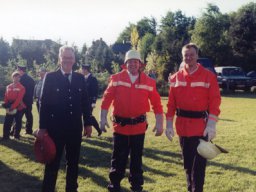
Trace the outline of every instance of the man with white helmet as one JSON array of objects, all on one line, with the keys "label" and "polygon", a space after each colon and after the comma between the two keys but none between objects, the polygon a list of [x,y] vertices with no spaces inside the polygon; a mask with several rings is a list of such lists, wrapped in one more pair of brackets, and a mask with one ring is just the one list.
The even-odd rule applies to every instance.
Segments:
[{"label": "man with white helmet", "polygon": [[129,154],[130,156],[130,166],[129,183],[130,181],[132,191],[142,191],[144,180],[143,181],[142,158],[145,134],[147,127],[146,114],[150,109],[150,103],[151,103],[156,119],[156,127],[155,125],[156,136],[160,136],[163,131],[163,111],[160,97],[156,89],[156,85],[155,81],[140,70],[143,65],[138,51],[134,50],[131,50],[126,53],[122,71],[116,74],[111,76],[109,84],[104,93],[101,107],[100,124],[102,131],[106,132],[105,126],[108,126],[107,117],[108,110],[111,104],[113,104],[113,119],[112,117],[114,131],[113,136],[114,147],[111,162],[111,168],[109,176],[110,180],[110,184],[108,186],[108,190],[112,192],[120,192],[120,181],[124,178],[126,166]]},{"label": "man with white helmet", "polygon": [[174,135],[173,124],[173,118],[176,112],[177,117],[175,124],[177,133],[179,136],[180,144],[182,151],[184,168],[186,172],[187,182],[187,188],[189,192],[202,192],[204,183],[206,163],[206,159],[197,153],[197,148],[199,144],[199,139],[205,139],[212,140],[216,134],[216,123],[218,119],[218,115],[220,114],[220,107],[221,99],[218,85],[216,75],[203,67],[197,62],[198,56],[198,48],[194,43],[190,43],[182,47],[182,54],[184,66],[176,73],[170,77],[170,84],[169,97],[167,107],[168,108],[166,116],[166,135],[170,141]]}]

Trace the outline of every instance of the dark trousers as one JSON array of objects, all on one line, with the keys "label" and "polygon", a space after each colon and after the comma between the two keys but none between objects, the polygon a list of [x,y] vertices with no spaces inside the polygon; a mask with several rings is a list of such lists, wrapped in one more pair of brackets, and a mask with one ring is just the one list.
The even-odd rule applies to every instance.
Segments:
[{"label": "dark trousers", "polygon": [[33,124],[33,120],[32,109],[32,105],[28,105],[27,107],[26,105],[26,108],[22,110],[22,118],[25,113],[26,121],[26,133],[32,134],[33,130],[32,131]]},{"label": "dark trousers", "polygon": [[40,110],[40,104],[39,99],[37,99],[36,104],[36,106],[39,113]]},{"label": "dark trousers", "polygon": [[[97,130],[99,137],[102,133],[102,132],[96,119],[93,115],[91,115],[90,120],[90,124]],[[93,109],[91,106],[90,111],[91,109],[91,114],[93,113]]]},{"label": "dark trousers", "polygon": [[91,116],[90,119],[92,125],[97,131],[99,136],[100,135],[102,134],[102,132],[96,119],[94,116]]},{"label": "dark trousers", "polygon": [[130,155],[130,168],[129,181],[131,185],[131,189],[135,191],[135,190],[140,191],[142,190],[142,186],[144,182],[143,178],[142,161],[143,150],[144,146],[144,142],[145,134],[128,136],[115,133],[114,134],[114,149],[112,155],[111,164],[111,168],[109,176],[111,183],[112,188],[109,187],[109,191],[119,191],[120,189],[120,183],[123,178],[124,178],[126,166],[128,159],[129,153]]},{"label": "dark trousers", "polygon": [[78,184],[77,185],[78,171],[78,167],[80,152],[82,133],[80,132],[72,133],[74,132],[65,132],[63,131],[57,134],[55,133],[53,134],[49,133],[49,134],[55,143],[56,147],[56,157],[52,163],[46,164],[45,169],[43,184],[42,188],[42,192],[54,192],[55,187],[57,178],[57,176],[63,151],[65,150],[66,166],[66,192],[77,192]]},{"label": "dark trousers", "polygon": [[21,137],[20,136],[20,132],[22,125],[22,112],[20,111],[16,111],[18,112],[14,115],[12,115],[6,114],[4,122],[3,131],[3,137],[4,139],[8,139],[10,135],[10,131],[13,123],[14,118],[16,123],[16,124],[14,132],[14,136],[17,138]]},{"label": "dark trousers", "polygon": [[187,181],[187,188],[189,192],[203,192],[203,187],[204,183],[206,166],[207,160],[198,154],[197,149],[197,147],[199,143],[199,138],[203,138],[201,137],[180,137],[180,144],[182,151],[184,167],[186,173]]}]

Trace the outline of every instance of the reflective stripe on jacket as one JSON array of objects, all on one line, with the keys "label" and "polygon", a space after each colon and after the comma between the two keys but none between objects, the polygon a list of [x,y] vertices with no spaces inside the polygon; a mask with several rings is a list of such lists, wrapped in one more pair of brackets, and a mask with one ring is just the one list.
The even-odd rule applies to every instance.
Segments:
[{"label": "reflective stripe on jacket", "polygon": [[[144,114],[150,110],[150,103],[152,107],[155,114],[163,113],[160,96],[156,89],[156,84],[154,80],[146,75],[145,73],[141,72],[137,80],[133,84],[126,69],[121,72],[111,76],[110,81],[108,87],[105,91],[103,97],[101,108],[107,110],[113,103],[113,115],[115,115],[126,118],[130,118],[137,117]],[[146,122],[145,122],[134,125],[127,125],[122,127],[118,124],[114,123],[114,132],[126,135],[132,135],[145,133],[146,129]]]},{"label": "reflective stripe on jacket", "polygon": [[[166,118],[172,118],[175,114],[177,108],[190,111],[208,111],[208,113],[218,116],[220,112],[220,106],[221,100],[219,88],[215,74],[202,67],[199,63],[198,68],[196,72],[190,75],[185,68],[178,71],[178,72],[171,76],[170,84],[169,97],[167,107],[167,111]],[[177,117],[175,125],[178,136],[202,136],[206,125],[206,119],[197,119],[182,117]]]}]

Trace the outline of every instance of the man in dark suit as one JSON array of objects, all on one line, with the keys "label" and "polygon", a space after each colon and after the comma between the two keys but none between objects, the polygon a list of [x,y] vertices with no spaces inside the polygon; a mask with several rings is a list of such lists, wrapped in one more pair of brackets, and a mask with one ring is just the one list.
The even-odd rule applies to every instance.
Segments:
[{"label": "man in dark suit", "polygon": [[83,126],[82,123],[82,116],[84,123],[84,132],[87,137],[91,136],[92,129],[90,125],[89,118],[91,115],[85,81],[83,75],[72,71],[72,68],[75,62],[74,48],[67,46],[62,46],[59,51],[59,61],[60,69],[54,72],[48,73],[44,79],[41,98],[39,126],[38,138],[43,140],[43,137],[47,132],[54,142],[56,146],[56,158],[51,162],[47,164],[46,163],[43,183],[42,192],[54,192],[55,184],[56,186],[57,175],[63,151],[65,148],[66,166],[66,192],[77,192],[78,184],[77,185],[78,169]]},{"label": "man in dark suit", "polygon": [[[96,78],[91,73],[90,66],[89,64],[86,64],[82,65],[82,74],[84,75],[87,87],[87,89],[89,97],[90,105],[91,109],[91,113],[96,106],[96,102],[98,95],[98,82]],[[92,114],[91,118],[91,122],[93,126],[94,126],[98,133],[98,137],[99,136],[103,133],[102,132],[96,119]]]},{"label": "man in dark suit", "polygon": [[[33,123],[33,116],[32,111],[33,99],[35,83],[34,81],[26,72],[27,67],[26,66],[24,63],[20,62],[21,63],[18,63],[17,69],[20,75],[21,75],[20,82],[25,88],[25,94],[23,98],[23,101],[26,106],[26,108],[22,110],[22,118],[25,113],[26,121],[26,134],[32,134],[33,130],[32,131]],[[19,137],[18,135],[17,137]]]}]

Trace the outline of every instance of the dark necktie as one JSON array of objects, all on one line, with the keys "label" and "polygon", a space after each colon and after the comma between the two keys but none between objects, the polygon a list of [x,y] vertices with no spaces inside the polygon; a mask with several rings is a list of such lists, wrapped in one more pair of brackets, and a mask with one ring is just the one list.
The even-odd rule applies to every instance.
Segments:
[{"label": "dark necktie", "polygon": [[67,80],[69,84],[70,82],[69,77],[70,73],[66,73],[64,75],[66,80]]}]

